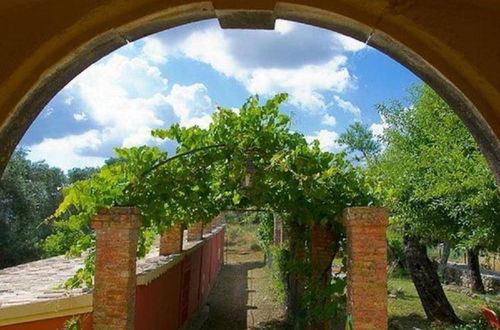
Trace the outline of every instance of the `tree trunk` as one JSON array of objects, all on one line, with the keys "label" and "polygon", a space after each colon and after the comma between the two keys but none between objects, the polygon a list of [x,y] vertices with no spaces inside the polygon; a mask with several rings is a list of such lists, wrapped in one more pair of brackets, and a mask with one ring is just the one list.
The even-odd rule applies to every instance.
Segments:
[{"label": "tree trunk", "polygon": [[467,257],[469,270],[469,274],[472,285],[471,289],[475,292],[481,293],[485,293],[485,291],[482,279],[480,270],[479,257],[479,248],[475,247],[475,248],[467,250]]},{"label": "tree trunk", "polygon": [[427,255],[426,246],[420,242],[418,237],[405,235],[404,239],[405,251],[409,271],[427,317],[431,321],[438,321],[455,324],[462,323],[456,315],[446,296],[440,283],[436,269]]},{"label": "tree trunk", "polygon": [[443,251],[439,262],[441,269],[444,269],[447,265],[448,261],[451,251],[451,245],[447,242],[446,241],[443,245]]}]

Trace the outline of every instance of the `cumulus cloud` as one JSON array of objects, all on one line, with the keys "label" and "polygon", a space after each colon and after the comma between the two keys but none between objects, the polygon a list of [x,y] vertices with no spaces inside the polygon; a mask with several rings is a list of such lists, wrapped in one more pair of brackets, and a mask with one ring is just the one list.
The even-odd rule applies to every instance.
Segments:
[{"label": "cumulus cloud", "polygon": [[[160,38],[163,44],[168,44],[170,54],[189,58],[209,65],[215,70],[227,77],[236,79],[251,93],[269,96],[279,92],[289,92],[292,104],[309,111],[322,111],[327,106],[322,93],[327,91],[341,93],[354,84],[354,80],[347,67],[346,53],[362,50],[366,45],[352,39],[330,31],[288,21],[278,20],[276,24],[276,31],[246,31],[222,30],[214,23],[203,23],[202,29],[192,30],[179,30],[170,37],[167,33]],[[184,32],[184,38],[180,37],[180,31]]]},{"label": "cumulus cloud", "polygon": [[339,135],[334,131],[323,129],[322,130],[316,131],[313,135],[309,135],[305,137],[307,142],[311,143],[315,140],[319,140],[320,148],[324,151],[335,152],[341,149],[337,142]]},{"label": "cumulus cloud", "polygon": [[209,114],[214,108],[211,98],[207,94],[207,87],[200,83],[196,83],[189,86],[182,86],[178,84],[175,84],[166,99],[171,105],[175,114],[178,116],[180,125],[187,127],[197,125],[203,128],[207,128],[210,124],[211,118]]},{"label": "cumulus cloud", "polygon": [[388,125],[386,121],[382,118],[382,121],[379,123],[372,123],[374,124],[370,125],[370,129],[375,138],[376,138],[380,139],[383,135],[386,128],[388,128]]},{"label": "cumulus cloud", "polygon": [[166,46],[156,37],[151,36],[143,39],[144,43],[143,47],[142,47],[141,51],[145,59],[157,64],[163,64],[167,62],[167,58],[168,54]]},{"label": "cumulus cloud", "polygon": [[[277,20],[276,31],[249,31],[221,30],[215,21],[202,22],[169,30],[165,33],[149,37],[125,47],[91,66],[71,82],[65,89],[63,103],[70,107],[76,103],[81,111],[72,115],[76,125],[87,125],[90,129],[82,134],[69,135],[55,139],[45,139],[32,147],[30,158],[36,160],[47,159],[50,164],[66,169],[75,166],[93,166],[101,164],[111,153],[112,147],[160,143],[149,135],[152,128],[167,126],[176,121],[187,127],[194,125],[208,127],[215,106],[208,94],[207,87],[201,83],[179,84],[170,85],[165,75],[159,68],[173,58],[185,58],[206,64],[225,77],[238,81],[249,93],[269,96],[279,92],[289,92],[290,102],[304,111],[315,112],[322,116],[322,125],[335,126],[336,119],[325,112],[328,103],[325,99],[325,92],[340,95],[347,89],[355,85],[355,79],[348,70],[347,55],[363,49],[366,45],[332,32],[297,23]],[[318,139],[325,150],[336,149],[337,132],[321,130],[309,136],[307,140]],[[359,116],[360,108],[336,95],[334,99],[340,108]],[[45,115],[50,116],[51,111],[48,107]]]},{"label": "cumulus cloud", "polygon": [[327,114],[326,114],[322,117],[321,124],[329,126],[335,126],[336,124],[336,118],[334,116]]},{"label": "cumulus cloud", "polygon": [[339,34],[336,36],[339,41],[343,47],[346,51],[356,52],[361,50],[367,47],[366,43],[361,42],[355,39]]},{"label": "cumulus cloud", "polygon": [[42,115],[43,115],[44,118],[48,118],[49,117],[53,114],[54,110],[54,108],[50,106],[49,106],[45,108]]},{"label": "cumulus cloud", "polygon": [[73,114],[73,118],[77,121],[83,121],[87,120],[87,115],[83,112],[79,113],[77,113]]},{"label": "cumulus cloud", "polygon": [[40,143],[30,147],[30,151],[29,158],[33,160],[48,160],[50,165],[58,167],[65,170],[78,166],[101,166],[106,158],[95,156],[84,155],[86,150],[96,150],[102,145],[102,140],[101,133],[97,130],[91,130],[79,135],[70,135],[63,138],[55,139],[45,139]]},{"label": "cumulus cloud", "polygon": [[148,58],[142,52],[131,56],[115,53],[93,65],[72,81],[65,89],[65,93],[71,95],[65,99],[76,99],[85,112],[73,113],[74,120],[81,122],[85,121],[92,123],[92,129],[80,135],[69,135],[54,139],[44,139],[39,143],[30,147],[32,151],[29,156],[33,160],[46,160],[50,164],[66,170],[76,166],[93,166],[102,165],[104,159],[110,156],[114,147],[128,147],[147,144],[152,145],[160,144],[160,140],[153,138],[150,133],[151,129],[166,126],[178,121],[184,126],[198,125],[206,128],[210,122],[210,111],[214,108],[206,87],[199,83],[188,86],[176,84],[168,91],[168,81],[155,63],[160,59]]},{"label": "cumulus cloud", "polygon": [[343,99],[337,95],[335,95],[334,98],[335,101],[338,106],[342,109],[353,114],[355,116],[359,118],[361,114],[361,109],[350,102]]},{"label": "cumulus cloud", "polygon": [[71,105],[73,101],[74,97],[73,96],[69,96],[64,99],[64,103],[67,105]]}]

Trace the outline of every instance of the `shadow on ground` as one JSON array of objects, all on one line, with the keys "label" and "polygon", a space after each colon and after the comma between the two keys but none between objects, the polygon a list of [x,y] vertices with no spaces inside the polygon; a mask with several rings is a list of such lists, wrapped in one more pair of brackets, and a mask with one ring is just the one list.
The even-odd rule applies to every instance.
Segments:
[{"label": "shadow on ground", "polygon": [[208,298],[209,312],[208,318],[201,329],[206,330],[270,329],[285,329],[282,324],[284,308],[275,301],[271,286],[269,270],[263,262],[263,255],[261,251],[254,251],[250,249],[237,247],[227,250],[227,257],[228,263],[223,266]]},{"label": "shadow on ground", "polygon": [[401,316],[391,317],[389,320],[389,330],[398,330],[415,329],[415,328],[423,330],[428,329],[433,329],[428,326],[428,322],[425,318],[420,315],[416,314],[411,314],[406,316]]}]

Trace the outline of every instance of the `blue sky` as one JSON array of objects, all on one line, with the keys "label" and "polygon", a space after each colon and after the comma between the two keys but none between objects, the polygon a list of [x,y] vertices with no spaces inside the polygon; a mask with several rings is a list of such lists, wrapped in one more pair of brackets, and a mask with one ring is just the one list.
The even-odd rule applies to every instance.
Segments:
[{"label": "blue sky", "polygon": [[[279,20],[274,31],[250,30],[221,30],[216,20],[208,20],[171,29],[126,45],[96,63],[83,72],[58,93],[44,109],[19,144],[30,149],[29,158],[35,161],[44,160],[51,165],[67,170],[73,167],[98,166],[113,154],[113,147],[160,144],[149,133],[152,128],[165,127],[177,122],[184,126],[200,125],[204,127],[210,124],[210,115],[217,105],[229,108],[239,107],[250,94],[258,94],[265,99],[279,92],[289,92],[290,98],[283,111],[293,116],[293,129],[304,134],[308,140],[318,139],[324,150],[338,151],[339,147],[335,140],[352,122],[361,121],[378,134],[384,125],[374,105],[391,99],[404,97],[406,88],[419,80],[409,71],[385,55],[357,41],[330,31],[302,24]],[[162,147],[171,150],[173,146],[168,144]]]}]

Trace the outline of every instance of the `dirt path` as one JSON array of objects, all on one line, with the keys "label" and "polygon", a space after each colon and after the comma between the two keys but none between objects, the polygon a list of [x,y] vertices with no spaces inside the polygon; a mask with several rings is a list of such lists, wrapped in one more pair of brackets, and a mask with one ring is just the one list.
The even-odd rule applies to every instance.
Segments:
[{"label": "dirt path", "polygon": [[222,268],[208,299],[209,309],[209,316],[202,328],[206,330],[267,329],[284,329],[281,323],[284,317],[285,310],[277,300],[271,286],[270,270],[265,266],[263,253],[249,247],[255,242],[252,234],[247,232],[246,239],[240,240],[237,245],[233,245],[227,248],[226,253],[227,262]]}]

